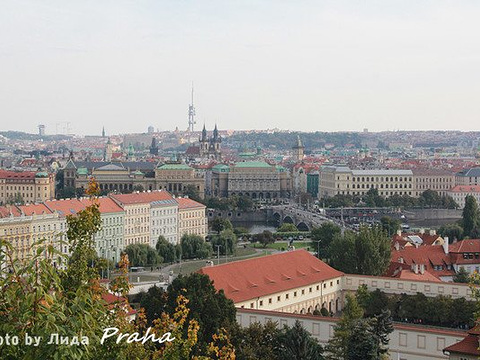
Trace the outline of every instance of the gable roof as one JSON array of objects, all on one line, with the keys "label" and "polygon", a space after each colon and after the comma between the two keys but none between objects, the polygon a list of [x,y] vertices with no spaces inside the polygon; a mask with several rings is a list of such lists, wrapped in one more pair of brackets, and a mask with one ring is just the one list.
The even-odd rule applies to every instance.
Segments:
[{"label": "gable roof", "polygon": [[85,205],[77,199],[66,199],[64,200],[58,200],[46,201],[45,204],[50,210],[58,212],[60,216],[64,217],[68,215],[72,215],[77,213],[77,212],[85,209]]},{"label": "gable roof", "polygon": [[262,257],[234,262],[200,269],[199,273],[208,275],[212,279],[217,290],[223,289],[226,296],[235,302],[239,302],[304,286],[335,278],[343,275],[343,273],[334,269],[305,250],[297,250]]},{"label": "gable roof", "polygon": [[132,193],[130,194],[115,194],[109,195],[112,199],[121,205],[150,204],[148,203],[161,204],[176,204],[176,202],[172,195],[168,192],[163,190],[156,190],[158,191]]},{"label": "gable roof", "polygon": [[189,198],[176,198],[176,202],[177,200],[179,210],[189,209],[194,208],[206,208],[206,206],[200,203]]},{"label": "gable roof", "polygon": [[[110,213],[123,212],[123,209],[114,201],[110,198],[106,197],[98,197],[100,198],[96,199],[96,203],[98,203],[100,213]],[[91,205],[92,204],[90,199],[88,198],[81,198],[80,201],[86,207]]]}]

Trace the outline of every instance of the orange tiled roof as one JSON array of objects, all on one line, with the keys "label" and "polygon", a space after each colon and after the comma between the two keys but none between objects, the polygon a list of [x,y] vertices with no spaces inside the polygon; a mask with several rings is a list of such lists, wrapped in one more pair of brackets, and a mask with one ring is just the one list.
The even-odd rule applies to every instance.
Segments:
[{"label": "orange tiled roof", "polygon": [[[99,209],[100,213],[109,213],[122,212],[123,210],[117,203],[110,198],[106,197],[99,197],[96,201],[99,205]],[[87,198],[83,198],[79,200],[85,207],[91,205],[91,200]]]},{"label": "orange tiled roof", "polygon": [[157,190],[158,191],[132,193],[130,194],[118,194],[110,195],[111,198],[122,204],[127,205],[132,205],[136,204],[149,203],[157,201],[166,200],[174,200],[173,196],[169,192]]},{"label": "orange tiled roof", "polygon": [[16,206],[11,205],[8,205],[4,206],[0,206],[0,218],[6,218],[12,216],[20,216],[21,214],[19,210]]},{"label": "orange tiled roof", "polygon": [[226,296],[235,302],[239,302],[288,290],[335,278],[343,275],[343,273],[334,269],[305,250],[297,250],[268,256],[229,263],[200,269],[199,273],[206,274],[212,279],[217,290],[223,289]]},{"label": "orange tiled roof", "polygon": [[47,214],[51,214],[52,212],[48,207],[43,204],[27,204],[29,205],[24,205],[18,206],[19,208],[25,215],[30,216],[34,214],[36,215]]},{"label": "orange tiled roof", "polygon": [[194,208],[205,208],[206,206],[200,203],[189,198],[176,198],[176,200],[178,204],[179,210]]},{"label": "orange tiled roof", "polygon": [[480,356],[480,350],[478,350],[479,346],[479,337],[470,333],[469,335],[459,342],[452,345],[443,350],[452,353],[467,354],[469,355]]},{"label": "orange tiled roof", "polygon": [[67,199],[63,200],[58,200],[46,201],[45,204],[47,207],[53,211],[57,211],[62,217],[75,214],[80,211],[85,209],[85,205],[81,201],[77,199]]}]

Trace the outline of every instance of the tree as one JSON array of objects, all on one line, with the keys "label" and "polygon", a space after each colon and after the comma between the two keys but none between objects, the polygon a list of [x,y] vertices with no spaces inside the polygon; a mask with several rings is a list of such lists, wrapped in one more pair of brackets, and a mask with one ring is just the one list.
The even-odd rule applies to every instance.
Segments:
[{"label": "tree", "polygon": [[365,275],[376,275],[378,276],[384,274],[390,263],[391,257],[391,249],[390,240],[381,228],[377,226],[370,228],[365,226],[360,228],[359,232],[355,238],[355,250],[358,273]]},{"label": "tree", "polygon": [[276,348],[278,347],[277,342],[281,331],[277,327],[277,323],[269,321],[263,325],[257,322],[252,323],[248,327],[244,328],[237,326],[232,336],[232,341],[234,344],[236,351],[237,360],[248,360],[252,359],[273,360],[277,360]]},{"label": "tree", "polygon": [[247,196],[239,196],[237,203],[237,206],[238,210],[243,211],[251,211],[253,208],[254,204],[252,200]]},{"label": "tree", "polygon": [[224,230],[231,229],[229,230],[233,230],[233,227],[231,223],[228,219],[224,219],[220,217],[216,217],[211,223],[211,227],[213,231],[215,231],[219,234]]},{"label": "tree", "polygon": [[162,257],[164,262],[168,263],[172,263],[176,261],[177,260],[177,256],[176,245],[174,245],[168,241],[161,235],[160,235],[157,242],[156,247],[158,254]]},{"label": "tree", "polygon": [[217,245],[220,246],[220,254],[224,255],[227,254],[234,254],[236,250],[236,246],[237,238],[233,231],[231,229],[227,229],[222,231],[219,235],[213,236],[211,240],[212,248],[217,251]]},{"label": "tree", "polygon": [[323,360],[323,348],[313,336],[302,326],[298,320],[296,320],[294,326],[290,327],[285,326],[280,333],[277,340],[278,346],[276,352],[278,360]]},{"label": "tree", "polygon": [[462,266],[456,273],[453,277],[453,281],[459,283],[469,283],[470,281],[470,274],[466,271],[464,267]]},{"label": "tree", "polygon": [[341,233],[341,228],[332,222],[325,222],[318,227],[311,230],[312,248],[317,250],[319,254],[318,256],[321,260],[327,258],[328,254],[328,249],[335,236],[340,235]]},{"label": "tree", "polygon": [[331,360],[344,359],[348,359],[347,355],[348,347],[352,331],[352,326],[355,322],[363,317],[363,311],[354,296],[350,294],[346,294],[345,300],[345,304],[341,318],[334,329],[334,336],[329,341],[325,349],[327,353],[326,358]]},{"label": "tree", "polygon": [[277,230],[277,232],[298,232],[298,228],[293,224],[289,223],[283,223]]},{"label": "tree", "polygon": [[355,251],[355,235],[352,231],[347,231],[343,236],[340,234],[336,234],[333,239],[328,248],[327,255],[330,265],[335,268],[346,273],[358,273],[357,261]]},{"label": "tree", "polygon": [[468,194],[465,198],[465,205],[462,214],[463,225],[464,235],[471,237],[473,232],[476,231],[479,226],[479,211],[477,202],[474,196]]},{"label": "tree", "polygon": [[448,237],[449,241],[462,240],[464,236],[464,232],[462,227],[458,224],[454,223],[450,224],[446,224],[441,226],[439,230],[439,234],[443,237]]},{"label": "tree", "polygon": [[275,242],[275,239],[270,231],[266,230],[265,229],[262,233],[256,234],[252,236],[252,241],[254,242],[258,242],[263,245],[264,248],[266,248],[266,246]]},{"label": "tree", "polygon": [[[222,290],[217,292],[212,282],[208,276],[202,274],[194,273],[188,276],[179,276],[170,284],[167,290],[168,296],[167,303],[165,308],[170,314],[175,307],[177,297],[181,295],[188,299],[190,312],[187,317],[188,320],[195,319],[200,327],[198,333],[198,343],[195,354],[199,355],[204,351],[204,347],[221,328],[228,330],[236,323],[236,312],[233,300],[227,299]],[[153,311],[158,313],[162,309],[144,309],[147,311]]]},{"label": "tree", "polygon": [[385,216],[380,219],[380,221],[382,228],[390,237],[394,235],[400,228],[401,223],[399,219],[394,219],[388,216]]},{"label": "tree", "polygon": [[[118,307],[108,308],[102,298],[104,288],[99,285],[98,271],[89,264],[87,259],[93,251],[93,236],[101,225],[100,214],[94,196],[96,187],[92,182],[90,195],[92,199],[92,205],[74,215],[67,216],[67,242],[57,240],[60,247],[69,245],[71,256],[68,260],[64,254],[56,250],[54,245],[48,244],[43,240],[36,242],[31,249],[32,256],[23,261],[16,259],[13,255],[14,250],[9,242],[0,238],[0,263],[5,264],[0,269],[0,334],[13,334],[24,339],[26,334],[40,336],[42,340],[38,346],[29,346],[22,342],[17,346],[7,346],[4,342],[0,346],[0,357],[7,359],[88,359],[109,358],[113,353],[119,358],[132,358],[131,350],[135,352],[139,358],[146,358],[143,348],[137,344],[121,344],[111,343],[100,345],[100,337],[104,329],[113,326],[124,332],[131,326],[125,322],[126,312]],[[88,341],[88,345],[74,346],[56,345],[48,344],[51,334],[60,334],[69,338],[77,337],[82,342]]]},{"label": "tree", "polygon": [[201,198],[200,194],[195,185],[190,184],[186,186],[183,192],[184,195],[189,197],[191,199],[198,202],[203,203],[203,199]]},{"label": "tree", "polygon": [[163,260],[157,251],[146,244],[131,244],[126,247],[124,251],[128,256],[133,266],[155,266],[161,264]]},{"label": "tree", "polygon": [[133,191],[142,192],[144,191],[144,187],[140,184],[138,184],[133,187]]},{"label": "tree", "polygon": [[330,260],[330,264],[335,268],[343,272],[367,275],[382,275],[386,270],[390,262],[391,253],[390,240],[379,226],[371,228],[362,225],[358,234],[350,232],[346,232],[343,237],[341,235],[337,235],[329,246],[328,253]]},{"label": "tree", "polygon": [[192,235],[184,234],[181,239],[182,258],[187,259],[197,258],[204,259],[210,257],[212,253],[212,248],[210,243],[206,243],[202,237],[197,235]]}]

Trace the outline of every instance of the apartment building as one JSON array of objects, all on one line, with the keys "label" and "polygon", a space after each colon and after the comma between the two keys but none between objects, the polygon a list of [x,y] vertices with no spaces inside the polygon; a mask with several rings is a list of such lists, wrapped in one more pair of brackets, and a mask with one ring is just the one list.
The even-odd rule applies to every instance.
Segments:
[{"label": "apartment building", "polygon": [[417,197],[421,195],[424,191],[428,190],[432,190],[437,192],[441,196],[447,195],[448,191],[455,186],[455,174],[449,171],[440,169],[413,169],[414,194],[413,196]]},{"label": "apartment building", "polygon": [[480,185],[480,167],[474,167],[476,168],[472,168],[464,169],[456,174],[455,177],[455,185]]},{"label": "apartment building", "polygon": [[15,171],[8,171],[0,169],[0,204],[5,204],[8,202],[17,202],[32,203],[45,201],[55,198],[55,175],[44,172],[37,172],[23,171],[19,172]]},{"label": "apartment building", "polygon": [[477,203],[480,202],[480,185],[458,185],[447,191],[447,195],[451,196],[456,203],[458,204],[460,209],[463,209],[465,206],[465,200],[466,196],[471,195],[476,199]]},{"label": "apartment building", "polygon": [[177,198],[176,200],[178,204],[178,238],[180,239],[184,234],[201,236],[203,239],[207,235],[208,229],[208,225],[206,215],[206,206],[191,199],[187,198]]},{"label": "apartment building", "polygon": [[322,166],[320,170],[319,193],[319,197],[331,197],[338,194],[347,195],[363,195],[368,192],[371,188],[376,188],[380,196],[388,197],[394,195],[404,195],[415,196],[413,173],[411,170],[398,170],[394,169],[376,170],[353,170],[345,165],[337,165],[333,166]]},{"label": "apartment building", "polygon": [[[106,197],[100,197],[94,201],[99,205],[99,209],[101,217],[101,228],[94,236],[95,248],[98,256],[111,260],[116,264],[120,259],[120,254],[124,247],[124,211],[117,203],[110,198]],[[92,201],[87,198],[83,198],[79,201],[86,207],[91,205]]]}]

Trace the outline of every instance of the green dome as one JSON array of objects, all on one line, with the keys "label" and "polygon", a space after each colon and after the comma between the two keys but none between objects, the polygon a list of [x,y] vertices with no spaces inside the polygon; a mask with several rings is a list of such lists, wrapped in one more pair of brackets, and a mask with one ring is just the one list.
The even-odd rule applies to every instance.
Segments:
[{"label": "green dome", "polygon": [[37,172],[35,176],[35,177],[44,178],[48,177],[48,173],[46,172]]}]

